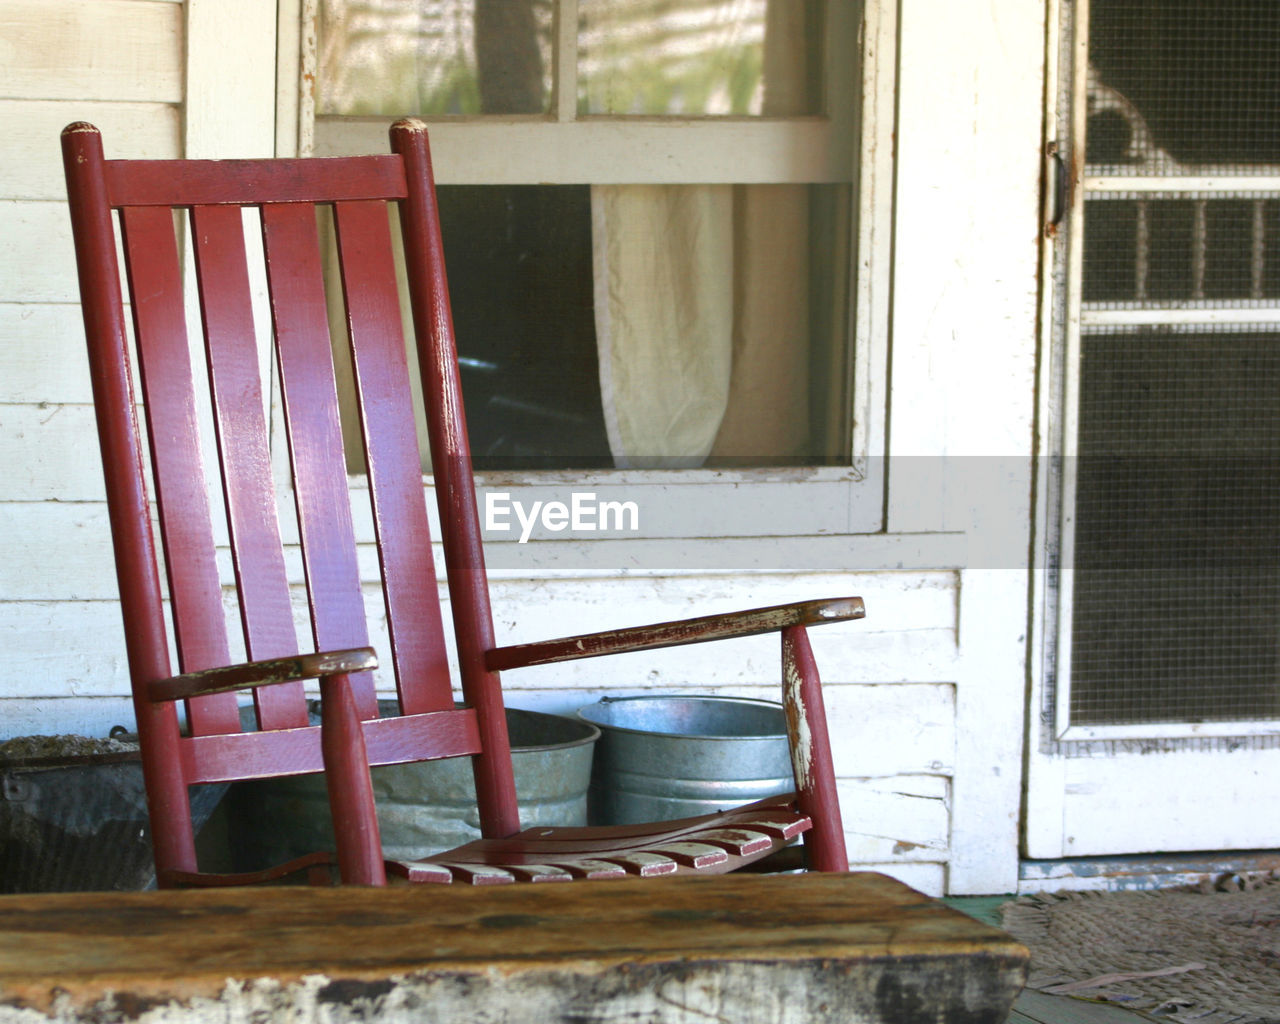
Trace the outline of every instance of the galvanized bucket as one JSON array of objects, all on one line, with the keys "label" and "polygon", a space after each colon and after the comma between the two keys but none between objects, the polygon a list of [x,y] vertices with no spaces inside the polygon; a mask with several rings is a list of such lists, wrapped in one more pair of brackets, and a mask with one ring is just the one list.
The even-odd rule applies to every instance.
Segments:
[{"label": "galvanized bucket", "polygon": [[[156,884],[145,791],[139,753],[134,749],[112,752],[55,754],[29,758],[0,756],[0,893],[148,889]],[[193,822],[197,830],[209,819],[227,789],[224,784],[191,788]],[[94,742],[85,737],[31,737],[31,739]]]},{"label": "galvanized bucket", "polygon": [[[481,837],[470,758],[455,759],[384,766],[371,771],[384,853],[391,859],[416,859],[454,847]],[[587,794],[594,744],[600,732],[588,723],[561,716],[507,708],[507,716],[521,827],[583,825],[587,819]],[[324,777],[309,775],[234,785],[229,798],[234,859],[237,870],[255,870],[315,851],[332,849],[334,842]]]},{"label": "galvanized bucket", "polygon": [[599,727],[602,735],[597,745],[588,807],[591,824],[626,824],[673,819],[724,809],[773,795],[791,792],[794,788],[783,707],[775,702],[738,698],[694,696],[641,696],[604,699],[578,710],[579,717]]}]

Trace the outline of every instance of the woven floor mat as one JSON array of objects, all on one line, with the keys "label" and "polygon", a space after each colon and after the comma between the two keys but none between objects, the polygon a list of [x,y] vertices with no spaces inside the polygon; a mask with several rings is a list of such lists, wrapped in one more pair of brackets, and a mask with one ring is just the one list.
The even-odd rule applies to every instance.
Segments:
[{"label": "woven floor mat", "polygon": [[1112,893],[1066,893],[1025,896],[1002,906],[1003,927],[1031,950],[1030,989],[1087,999],[1108,1001],[1184,1024],[1280,1024],[1280,877],[1270,873],[1214,886]]}]

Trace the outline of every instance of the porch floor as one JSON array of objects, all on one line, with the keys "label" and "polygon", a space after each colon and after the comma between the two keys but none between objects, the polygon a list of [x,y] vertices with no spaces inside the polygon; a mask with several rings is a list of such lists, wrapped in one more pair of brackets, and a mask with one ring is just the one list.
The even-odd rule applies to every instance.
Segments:
[{"label": "porch floor", "polygon": [[[1125,1009],[1114,1004],[1088,1001],[1062,995],[1053,995],[1024,989],[1016,999],[1007,1024],[1148,1024],[1159,1019],[1140,1012]],[[1000,927],[1000,905],[1017,897],[1011,894],[1001,896],[947,897],[942,902],[985,923]]]}]

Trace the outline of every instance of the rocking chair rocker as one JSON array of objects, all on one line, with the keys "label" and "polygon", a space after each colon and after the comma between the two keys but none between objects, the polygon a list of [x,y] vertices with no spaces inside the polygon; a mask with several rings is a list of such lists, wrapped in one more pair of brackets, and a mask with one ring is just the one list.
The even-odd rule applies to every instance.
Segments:
[{"label": "rocking chair rocker", "polygon": [[[343,884],[384,884],[389,876],[415,881],[488,883],[724,872],[767,857],[803,833],[809,869],[848,870],[821,693],[806,626],[863,616],[860,598],[810,602],[515,646],[495,645],[425,125],[406,119],[391,127],[391,154],[350,159],[107,161],[97,129],[80,122],[63,131],[64,159],[131,677],[160,886],[258,883],[336,863]],[[775,631],[781,633],[783,694],[792,746],[796,793],[700,818],[638,826],[520,830],[499,670]],[[316,772],[326,775],[337,855],[321,853],[250,875],[200,872],[188,802],[188,786]],[[341,432],[316,207],[332,207],[349,335],[399,715],[379,718]],[[387,862],[382,855],[369,766],[459,756],[472,757],[483,839],[419,861]],[[399,206],[463,697],[455,704],[432,555],[388,213]],[[257,210],[270,295],[274,357],[291,466],[296,522],[283,529],[278,515],[262,379],[271,373],[254,332],[243,210]],[[187,216],[202,317],[205,360],[190,357],[175,210]],[[284,551],[296,527],[316,653],[299,652]],[[146,422],[137,417],[114,216],[118,212]],[[242,637],[230,637],[218,551],[229,544]],[[310,724],[303,680],[318,680],[322,722]],[[212,394],[213,441],[201,438],[200,389]],[[236,691],[252,691],[256,723],[243,732]],[[203,466],[211,449],[218,464],[210,487]],[[152,495],[161,532],[158,550],[152,529]],[[181,674],[169,666],[172,643]]]}]

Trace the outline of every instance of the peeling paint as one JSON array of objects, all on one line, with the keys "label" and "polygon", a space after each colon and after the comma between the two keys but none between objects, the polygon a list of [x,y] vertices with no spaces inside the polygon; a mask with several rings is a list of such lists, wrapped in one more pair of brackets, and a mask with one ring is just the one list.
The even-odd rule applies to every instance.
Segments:
[{"label": "peeling paint", "polygon": [[812,755],[812,739],[802,693],[800,672],[793,657],[787,655],[784,659],[784,702],[789,728],[793,739],[791,753],[793,771],[798,790],[805,790],[811,785]]}]

